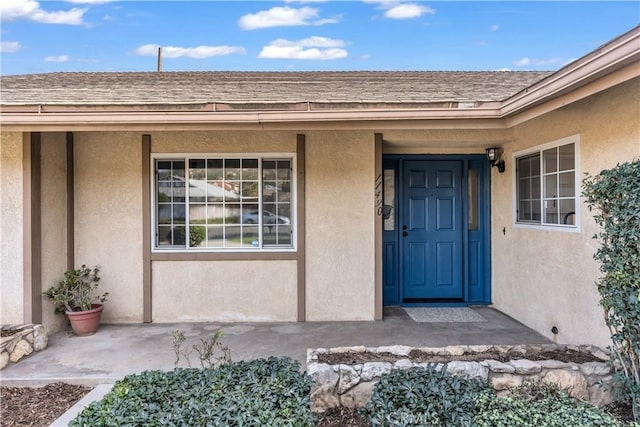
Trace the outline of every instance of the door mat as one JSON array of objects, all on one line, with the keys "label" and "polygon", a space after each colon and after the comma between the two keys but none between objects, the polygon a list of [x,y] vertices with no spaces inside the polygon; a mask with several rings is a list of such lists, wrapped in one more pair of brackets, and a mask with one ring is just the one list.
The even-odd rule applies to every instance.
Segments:
[{"label": "door mat", "polygon": [[407,307],[403,310],[416,322],[430,322],[434,323],[445,322],[486,322],[487,320],[475,311],[467,307],[457,308],[444,308],[422,307]]}]

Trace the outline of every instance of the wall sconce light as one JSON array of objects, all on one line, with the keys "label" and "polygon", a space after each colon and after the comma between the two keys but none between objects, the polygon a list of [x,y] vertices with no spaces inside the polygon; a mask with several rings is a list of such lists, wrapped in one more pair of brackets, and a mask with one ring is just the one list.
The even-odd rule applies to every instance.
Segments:
[{"label": "wall sconce light", "polygon": [[496,147],[486,148],[486,156],[492,167],[497,167],[500,174],[501,173],[505,172],[505,161],[500,159],[500,148]]}]

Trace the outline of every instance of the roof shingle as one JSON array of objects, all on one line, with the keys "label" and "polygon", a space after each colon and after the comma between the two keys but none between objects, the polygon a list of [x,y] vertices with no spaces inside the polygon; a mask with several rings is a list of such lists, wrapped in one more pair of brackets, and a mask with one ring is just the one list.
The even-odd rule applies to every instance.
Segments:
[{"label": "roof shingle", "polygon": [[410,71],[288,72],[152,72],[56,73],[8,76],[0,77],[0,105],[130,105],[205,104],[209,103],[236,104],[348,103],[379,104],[417,104],[455,102],[487,102],[504,100],[548,76],[551,72],[512,72],[508,71],[454,72],[443,71],[431,72]]}]

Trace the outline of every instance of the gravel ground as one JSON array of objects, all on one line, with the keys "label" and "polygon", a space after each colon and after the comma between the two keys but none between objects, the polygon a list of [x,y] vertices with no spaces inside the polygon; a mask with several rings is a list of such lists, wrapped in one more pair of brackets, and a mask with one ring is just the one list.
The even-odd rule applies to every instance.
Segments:
[{"label": "gravel ground", "polygon": [[40,388],[18,387],[0,387],[0,415],[1,425],[5,427],[20,426],[31,426],[44,427],[48,426],[91,390],[91,388],[61,383],[54,383]]}]

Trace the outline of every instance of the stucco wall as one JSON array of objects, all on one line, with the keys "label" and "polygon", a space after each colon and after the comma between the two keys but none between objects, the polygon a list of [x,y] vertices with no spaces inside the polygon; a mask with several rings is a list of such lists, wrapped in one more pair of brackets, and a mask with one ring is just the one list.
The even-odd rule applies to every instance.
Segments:
[{"label": "stucco wall", "polygon": [[605,346],[609,341],[609,334],[602,319],[602,312],[598,304],[598,294],[594,282],[600,275],[597,263],[591,258],[599,243],[591,238],[597,229],[584,203],[581,208],[582,228],[580,233],[536,230],[514,227],[512,198],[515,175],[512,153],[531,147],[576,134],[580,135],[580,178],[586,173],[595,174],[620,162],[629,161],[640,156],[640,79],[636,79],[604,92],[517,126],[514,130],[514,141],[505,145],[506,172],[499,175],[494,167],[492,174],[492,252],[493,300],[496,307],[550,338],[554,339],[551,328],[556,325],[560,331],[555,340],[562,343],[587,343]]},{"label": "stucco wall", "polygon": [[[64,272],[67,268],[67,244],[66,240],[67,226],[66,205],[67,201],[66,192],[66,133],[42,133],[41,138],[42,143],[41,152],[41,224],[42,236],[41,240],[42,250],[41,281],[43,291],[58,283],[63,278]],[[54,313],[54,306],[48,299],[43,297],[42,308],[42,322],[46,327],[48,333],[52,333],[62,329],[66,323],[66,319],[64,315]]]},{"label": "stucco wall", "polygon": [[152,273],[153,279],[153,322],[213,321],[233,322],[246,321],[296,321],[297,281],[297,261],[162,261],[153,263]]},{"label": "stucco wall", "polygon": [[374,274],[375,270],[374,233],[375,210],[374,205],[374,135],[369,132],[308,132],[307,136],[306,177],[306,308],[307,320],[315,321],[334,320],[374,320]]},{"label": "stucco wall", "polygon": [[79,132],[74,135],[75,167],[75,259],[77,265],[101,266],[101,290],[110,292],[110,297],[103,314],[103,322],[142,322],[142,194],[141,139],[140,132]]},{"label": "stucco wall", "polygon": [[0,323],[20,323],[24,321],[23,286],[23,218],[24,213],[23,190],[23,134],[19,132],[0,132],[0,245],[1,249],[0,264]]}]

